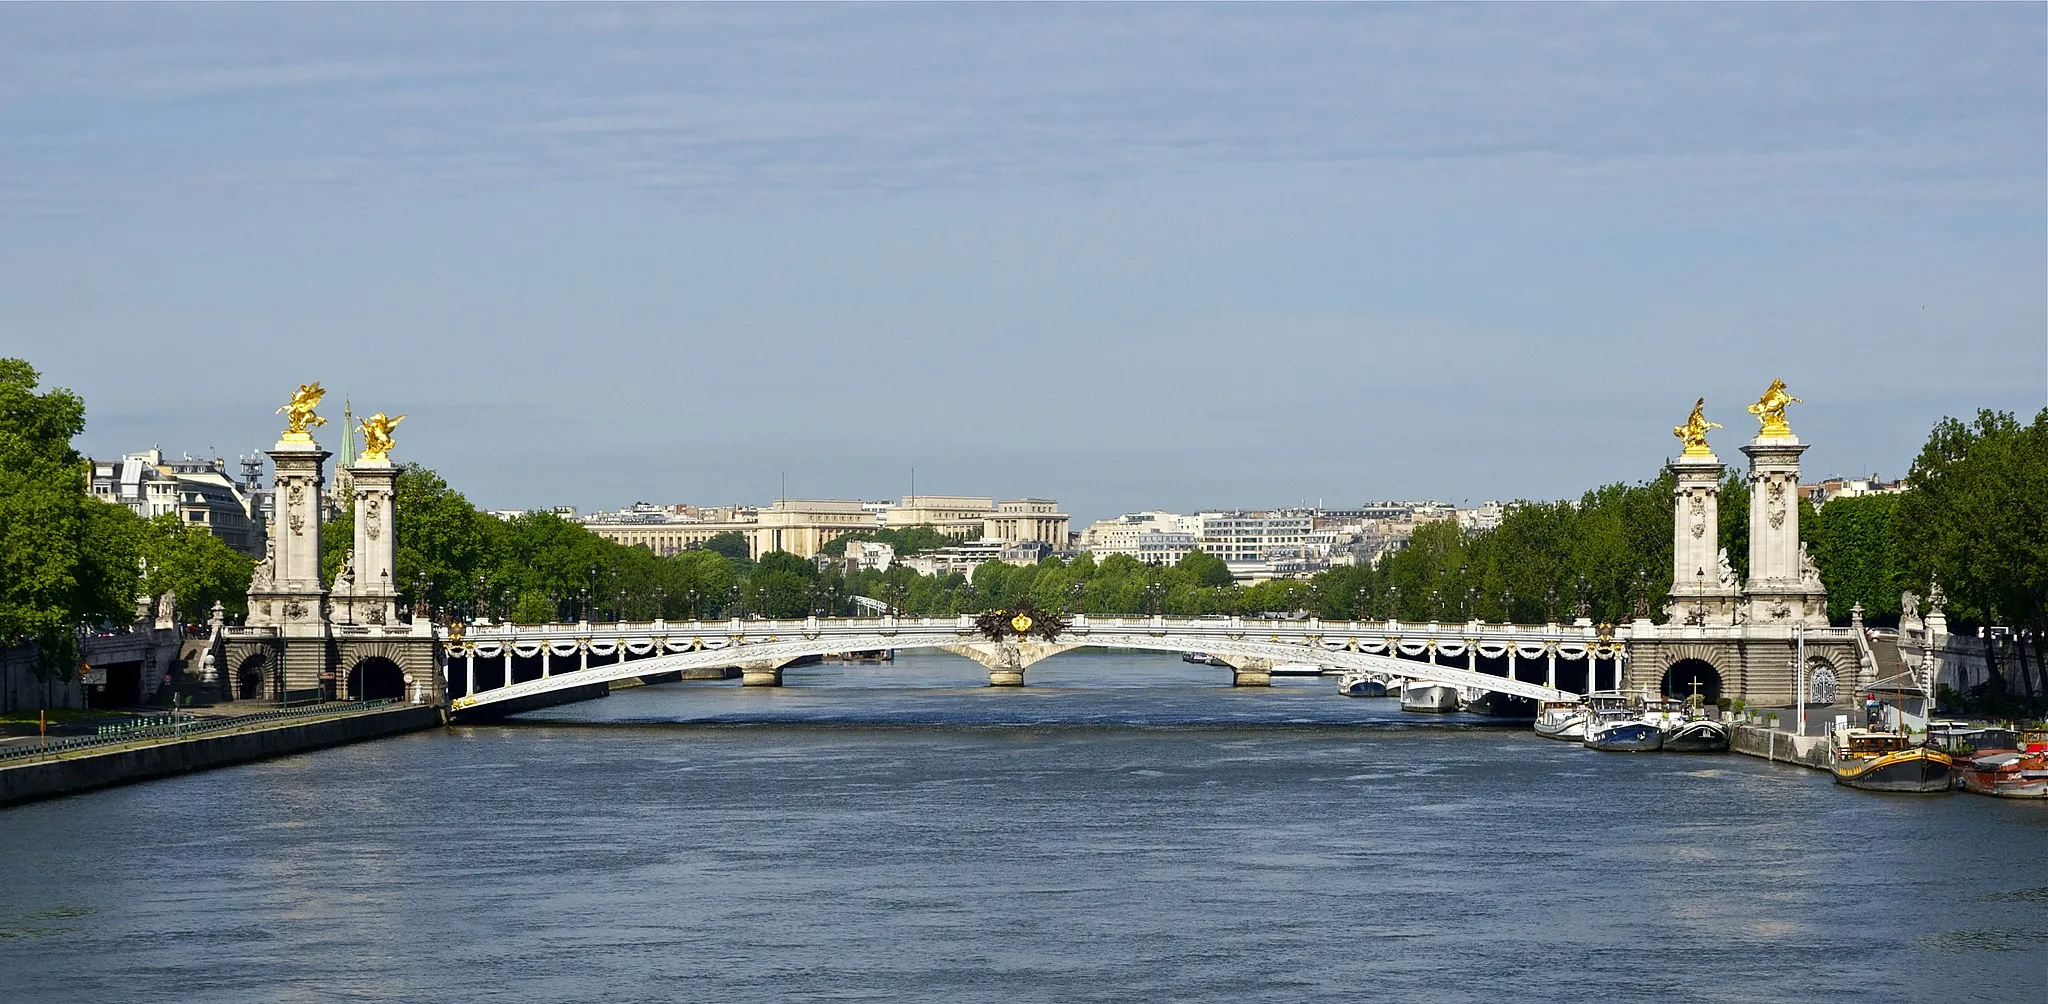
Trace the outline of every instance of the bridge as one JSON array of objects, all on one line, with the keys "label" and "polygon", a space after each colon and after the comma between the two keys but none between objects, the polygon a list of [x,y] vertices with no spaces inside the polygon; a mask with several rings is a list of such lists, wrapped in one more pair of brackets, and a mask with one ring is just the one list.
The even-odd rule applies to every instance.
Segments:
[{"label": "bridge", "polygon": [[1096,619],[1077,614],[1053,640],[986,638],[972,618],[824,618],[591,624],[455,626],[442,629],[446,692],[457,715],[490,717],[600,694],[613,681],[738,666],[745,686],[780,686],[784,667],[801,658],[890,650],[941,650],[964,656],[987,667],[991,686],[1022,686],[1030,664],[1079,648],[1118,648],[1176,653],[1203,652],[1229,665],[1235,686],[1268,686],[1272,667],[1290,662],[1389,675],[1548,701],[1575,700],[1578,694],[1560,687],[1560,673],[1587,691],[1620,686],[1627,645],[1588,623],[1537,626],[1261,619],[1162,617]]}]

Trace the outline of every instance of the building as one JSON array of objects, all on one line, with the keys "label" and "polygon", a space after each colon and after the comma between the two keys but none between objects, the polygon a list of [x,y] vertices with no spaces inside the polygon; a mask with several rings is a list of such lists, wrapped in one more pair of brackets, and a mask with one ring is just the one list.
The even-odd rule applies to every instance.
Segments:
[{"label": "building", "polygon": [[181,524],[208,531],[241,554],[261,559],[265,546],[264,493],[257,491],[254,484],[236,481],[227,474],[224,459],[196,460],[189,457],[167,462],[157,448],[125,455],[119,460],[92,460],[91,493],[104,500],[127,506],[145,519],[173,513]]},{"label": "building", "polygon": [[1147,530],[1137,534],[1135,544],[1137,560],[1150,565],[1161,566],[1176,565],[1197,547],[1197,535],[1188,532]]},{"label": "building", "polygon": [[901,503],[887,507],[882,514],[882,527],[893,529],[907,529],[919,526],[927,526],[944,535],[960,541],[979,540],[984,534],[985,526],[984,519],[993,513],[996,507],[992,497],[924,495],[903,496]]},{"label": "building", "polygon": [[1192,537],[1198,533],[1200,526],[1199,518],[1160,511],[1143,511],[1097,521],[1081,531],[1078,548],[1092,553],[1099,559],[1116,553],[1136,558],[1141,558],[1140,537],[1149,533],[1182,534]]},{"label": "building", "polygon": [[1197,534],[1198,545],[1206,553],[1231,563],[1264,562],[1301,557],[1313,524],[1313,517],[1305,511],[1236,511],[1199,513],[1200,528]]},{"label": "building", "polygon": [[1816,483],[1798,485],[1799,496],[1810,500],[1817,507],[1835,498],[1851,498],[1876,494],[1894,494],[1906,491],[1909,484],[1903,479],[1886,482],[1875,472],[1867,478],[1850,478],[1832,477]]},{"label": "building", "polygon": [[1456,509],[1456,517],[1462,529],[1468,532],[1480,532],[1489,531],[1498,527],[1505,515],[1505,507],[1499,501],[1489,501],[1476,508]]},{"label": "building", "polygon": [[1053,547],[1064,548],[1068,540],[1069,515],[1058,511],[1057,502],[1045,499],[1025,498],[998,502],[993,513],[983,518],[982,539],[1014,544],[1026,542],[1042,542]]},{"label": "building", "polygon": [[926,525],[959,542],[992,541],[1000,545],[1039,541],[1058,549],[1066,546],[1069,517],[1052,500],[1031,498],[997,501],[989,497],[935,496],[912,495],[897,503],[854,500],[782,499],[764,508],[745,506],[703,507],[640,502],[616,511],[594,513],[580,522],[599,536],[666,555],[700,547],[713,536],[736,532],[748,538],[750,556],[756,559],[770,551],[783,551],[811,559],[831,540],[885,528],[900,529]]}]

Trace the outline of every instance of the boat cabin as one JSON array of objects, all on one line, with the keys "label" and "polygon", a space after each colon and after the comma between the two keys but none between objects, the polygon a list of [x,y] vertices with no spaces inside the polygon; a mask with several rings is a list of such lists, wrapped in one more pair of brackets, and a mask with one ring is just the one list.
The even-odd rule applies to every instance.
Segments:
[{"label": "boat cabin", "polygon": [[2000,751],[2016,751],[2021,749],[2019,732],[2007,729],[1981,726],[1953,726],[1943,727],[1938,725],[1929,729],[1927,745],[1954,756],[1970,756],[1981,752]]},{"label": "boat cabin", "polygon": [[1836,754],[1837,759],[1867,759],[1879,757],[1906,749],[1910,745],[1906,736],[1897,733],[1873,731],[1862,729],[1852,729],[1842,734]]}]

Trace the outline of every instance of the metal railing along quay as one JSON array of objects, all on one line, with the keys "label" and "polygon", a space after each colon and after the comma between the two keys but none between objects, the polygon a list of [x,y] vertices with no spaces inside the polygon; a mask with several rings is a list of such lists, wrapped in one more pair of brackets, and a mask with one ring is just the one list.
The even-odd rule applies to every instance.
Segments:
[{"label": "metal railing along quay", "polygon": [[68,754],[100,747],[108,747],[155,739],[179,739],[292,720],[368,711],[398,703],[395,698],[367,701],[335,702],[229,717],[195,717],[183,715],[154,716],[136,723],[102,727],[97,735],[74,737],[40,743],[24,743],[0,749],[0,766],[12,762]]}]

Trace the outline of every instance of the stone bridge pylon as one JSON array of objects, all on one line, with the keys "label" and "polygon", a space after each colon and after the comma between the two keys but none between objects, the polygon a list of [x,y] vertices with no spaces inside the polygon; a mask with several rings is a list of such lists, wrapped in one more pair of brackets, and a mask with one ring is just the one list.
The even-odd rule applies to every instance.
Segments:
[{"label": "stone bridge pylon", "polygon": [[359,423],[367,447],[359,458],[353,449],[358,429],[347,429],[338,479],[354,510],[352,546],[330,585],[321,569],[324,464],[331,455],[317,444],[311,430],[327,423],[314,412],[325,393],[318,383],[302,385],[280,412],[288,414],[288,426],[272,451],[275,522],[268,527],[267,552],[252,574],[245,625],[223,631],[220,682],[226,697],[290,703],[349,698],[389,698],[424,704],[445,704],[439,635],[425,616],[407,619],[397,607],[395,482],[397,471],[388,457],[394,420],[378,414]]}]

